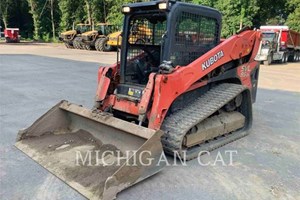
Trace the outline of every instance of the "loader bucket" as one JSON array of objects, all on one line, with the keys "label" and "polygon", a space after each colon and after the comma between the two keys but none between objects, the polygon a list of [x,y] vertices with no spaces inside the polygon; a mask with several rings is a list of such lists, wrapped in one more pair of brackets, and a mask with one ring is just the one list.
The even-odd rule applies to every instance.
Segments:
[{"label": "loader bucket", "polygon": [[158,172],[164,167],[164,163],[159,163],[160,156],[162,156],[163,150],[160,140],[162,132],[153,130],[130,123],[114,117],[110,114],[103,112],[93,111],[66,101],[62,101],[52,108],[35,122],[28,129],[20,130],[15,146],[52,173],[89,199],[112,199],[116,198],[116,194],[122,190]]}]

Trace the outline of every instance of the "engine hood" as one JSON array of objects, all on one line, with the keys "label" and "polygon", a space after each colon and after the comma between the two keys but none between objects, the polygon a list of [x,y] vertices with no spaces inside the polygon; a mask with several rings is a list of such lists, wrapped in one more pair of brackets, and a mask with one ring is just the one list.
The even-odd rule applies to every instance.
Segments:
[{"label": "engine hood", "polygon": [[98,31],[94,31],[96,30],[93,31],[89,31],[82,34],[82,36],[90,36],[98,33]]},{"label": "engine hood", "polygon": [[76,30],[70,30],[68,31],[62,32],[61,35],[65,35],[63,36],[68,35],[76,34]]},{"label": "engine hood", "polygon": [[110,39],[113,38],[117,38],[121,33],[121,31],[117,31],[119,32],[115,32],[108,35],[108,36]]}]

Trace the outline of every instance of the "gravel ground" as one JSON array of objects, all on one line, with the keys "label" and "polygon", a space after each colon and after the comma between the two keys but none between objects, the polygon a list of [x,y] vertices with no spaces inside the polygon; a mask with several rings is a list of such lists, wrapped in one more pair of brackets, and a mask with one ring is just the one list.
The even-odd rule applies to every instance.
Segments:
[{"label": "gravel ground", "polygon": [[[201,162],[209,165],[203,167],[195,160],[188,162],[186,167],[182,165],[166,167],[162,172],[120,193],[117,199],[280,199],[300,199],[300,155],[300,109],[299,105],[300,95],[300,63],[292,63],[283,65],[261,66],[257,101],[254,105],[254,118],[253,127],[250,135],[216,150],[207,155],[201,157]],[[65,49],[61,44],[28,44],[6,45],[0,44],[0,187],[0,200],[29,199],[85,199],[83,197],[18,150],[13,146],[18,130],[29,125],[60,100],[65,99],[91,108],[93,99],[96,88],[97,70],[100,65],[107,65],[116,61],[116,52],[104,53]],[[228,151],[234,151],[231,166]],[[225,165],[220,161],[213,163],[222,156]]]}]

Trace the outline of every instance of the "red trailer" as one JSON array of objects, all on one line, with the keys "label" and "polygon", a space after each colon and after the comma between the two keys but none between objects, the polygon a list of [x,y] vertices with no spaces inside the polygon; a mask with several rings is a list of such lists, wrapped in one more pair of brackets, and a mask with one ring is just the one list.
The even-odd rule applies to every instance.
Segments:
[{"label": "red trailer", "polygon": [[20,42],[19,28],[8,28],[4,29],[4,34],[6,42],[6,43],[15,42]]},{"label": "red trailer", "polygon": [[260,29],[262,32],[264,37],[262,42],[269,41],[269,46],[270,46],[268,51],[264,50],[264,42],[262,46],[262,51],[268,52],[268,62],[277,61],[284,62],[289,61],[293,62],[300,61],[300,33],[292,30],[290,30],[288,26],[261,26]]}]

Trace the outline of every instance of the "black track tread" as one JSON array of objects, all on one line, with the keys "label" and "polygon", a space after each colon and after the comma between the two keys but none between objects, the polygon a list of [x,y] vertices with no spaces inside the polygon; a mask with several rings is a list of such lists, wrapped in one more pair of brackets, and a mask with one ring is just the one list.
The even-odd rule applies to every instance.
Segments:
[{"label": "black track tread", "polygon": [[[162,142],[165,152],[173,155],[174,151],[178,152],[182,159],[184,155],[182,151],[182,142],[184,137],[189,130],[197,124],[204,120],[217,111],[241,93],[247,88],[241,85],[228,83],[224,83],[214,87],[200,97],[196,99],[190,104],[186,106],[182,109],[176,112],[165,118],[161,128],[164,132],[164,135],[162,137]],[[197,157],[200,151],[210,151],[246,135],[248,133],[244,132],[237,131],[237,132],[231,134],[227,134],[227,136],[221,136],[217,139],[215,139],[201,145],[196,146],[187,150],[185,159],[189,160]]]}]

